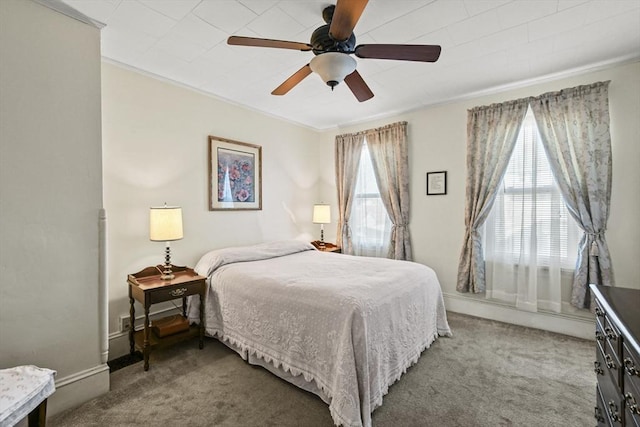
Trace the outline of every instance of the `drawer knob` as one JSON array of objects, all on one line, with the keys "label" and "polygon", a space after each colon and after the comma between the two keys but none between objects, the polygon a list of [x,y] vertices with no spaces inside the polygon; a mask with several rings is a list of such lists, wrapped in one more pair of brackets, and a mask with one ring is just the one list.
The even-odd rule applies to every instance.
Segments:
[{"label": "drawer knob", "polygon": [[617,367],[611,356],[609,354],[605,354],[605,362],[606,366],[610,369],[617,369]]},{"label": "drawer knob", "polygon": [[174,297],[178,297],[183,295],[186,293],[187,289],[188,288],[178,288],[170,291],[170,295]]},{"label": "drawer knob", "polygon": [[594,364],[594,372],[598,375],[603,375],[604,373],[603,369],[600,367],[601,365],[599,361],[595,361]]},{"label": "drawer knob", "polygon": [[604,317],[605,313],[598,307],[596,307],[595,312],[596,316],[600,317]]},{"label": "drawer knob", "polygon": [[640,409],[639,409],[636,401],[634,396],[629,392],[627,392],[624,396],[627,407],[632,414],[640,414]]},{"label": "drawer knob", "polygon": [[595,333],[595,337],[597,341],[604,341],[604,336],[600,331],[596,331]]},{"label": "drawer knob", "polygon": [[618,412],[618,408],[614,401],[609,401],[608,406],[609,404],[609,415],[611,419],[615,422],[620,422],[622,421],[620,416]]},{"label": "drawer knob", "polygon": [[626,371],[630,376],[640,376],[640,370],[637,369],[632,359],[627,357],[628,358],[625,358],[623,363]]}]

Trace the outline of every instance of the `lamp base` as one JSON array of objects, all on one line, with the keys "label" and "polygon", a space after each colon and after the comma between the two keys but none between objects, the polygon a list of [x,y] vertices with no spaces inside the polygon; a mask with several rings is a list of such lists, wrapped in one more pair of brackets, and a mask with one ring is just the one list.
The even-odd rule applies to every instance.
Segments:
[{"label": "lamp base", "polygon": [[162,279],[160,280],[171,280],[175,278],[175,275],[169,269],[169,273],[168,275],[165,270],[165,273],[164,271],[160,278]]},{"label": "lamp base", "polygon": [[175,278],[175,276],[172,272],[171,268],[170,255],[170,248],[169,243],[168,241],[165,250],[165,263],[163,267],[164,269],[162,273],[161,278],[163,280],[171,280]]},{"label": "lamp base", "polygon": [[324,236],[324,224],[321,224],[321,234],[319,243],[319,247],[322,249],[326,248],[325,247]]}]

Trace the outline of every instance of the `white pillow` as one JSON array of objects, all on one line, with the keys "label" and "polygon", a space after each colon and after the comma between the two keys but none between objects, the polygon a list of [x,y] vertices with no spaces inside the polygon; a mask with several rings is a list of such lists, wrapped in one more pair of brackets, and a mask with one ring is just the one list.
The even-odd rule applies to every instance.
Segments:
[{"label": "white pillow", "polygon": [[269,242],[249,246],[233,247],[213,250],[203,255],[196,265],[194,271],[198,274],[208,277],[218,268],[229,263],[263,260],[292,254],[309,250],[316,250],[309,242],[297,240],[286,240]]}]

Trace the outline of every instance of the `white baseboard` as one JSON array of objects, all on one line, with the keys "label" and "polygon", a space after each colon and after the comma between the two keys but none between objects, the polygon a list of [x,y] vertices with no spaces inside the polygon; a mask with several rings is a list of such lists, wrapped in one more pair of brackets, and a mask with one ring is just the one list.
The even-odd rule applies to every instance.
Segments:
[{"label": "white baseboard", "polygon": [[483,299],[475,298],[461,294],[443,293],[446,307],[448,311],[519,325],[563,334],[580,338],[594,340],[595,320],[577,315],[522,311],[508,305],[497,303]]},{"label": "white baseboard", "polygon": [[108,392],[110,388],[109,368],[107,364],[102,364],[92,368],[72,374],[55,380],[56,389],[53,395],[47,400],[47,415],[52,416],[67,409],[78,406],[94,398],[102,395]]}]

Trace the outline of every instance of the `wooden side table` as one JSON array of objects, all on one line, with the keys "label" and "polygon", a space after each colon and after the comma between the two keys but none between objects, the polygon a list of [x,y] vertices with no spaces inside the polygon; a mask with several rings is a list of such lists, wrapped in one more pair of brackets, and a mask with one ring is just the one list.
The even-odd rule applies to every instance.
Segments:
[{"label": "wooden side table", "polygon": [[[134,353],[136,347],[142,350],[144,358],[144,371],[149,370],[149,355],[152,348],[167,346],[199,335],[199,348],[203,349],[204,339],[204,304],[206,285],[206,278],[198,275],[190,268],[171,265],[175,277],[170,280],[162,280],[161,275],[164,267],[160,265],[155,267],[149,267],[137,273],[128,275],[130,310],[130,327],[129,331],[130,353]],[[182,298],[182,315],[186,318],[186,297],[192,295],[200,295],[200,320],[199,325],[191,325],[188,330],[162,338],[157,337],[151,334],[149,311],[151,305],[162,302]],[[143,305],[145,313],[144,330],[135,332],[135,309],[134,305],[135,299]]]}]

